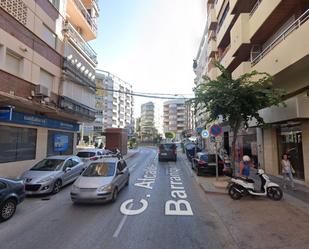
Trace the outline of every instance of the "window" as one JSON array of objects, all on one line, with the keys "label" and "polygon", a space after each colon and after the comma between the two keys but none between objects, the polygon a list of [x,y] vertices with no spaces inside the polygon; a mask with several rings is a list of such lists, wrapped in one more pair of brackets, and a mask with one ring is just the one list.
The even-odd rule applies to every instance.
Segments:
[{"label": "window", "polygon": [[18,76],[21,75],[22,57],[12,51],[8,49],[7,48],[6,55],[6,70],[10,73]]},{"label": "window", "polygon": [[42,34],[43,40],[53,48],[55,49],[56,47],[57,36],[53,33],[51,29],[50,29],[44,24],[43,23]]},{"label": "window", "polygon": [[[73,133],[66,132],[62,132],[51,130],[49,130],[48,133],[48,137],[47,152],[47,156],[58,155],[72,155],[73,153]],[[68,145],[66,150],[61,152],[56,150],[55,151],[55,147],[54,138],[55,134],[59,134],[68,136]]]},{"label": "window", "polygon": [[36,151],[37,131],[36,129],[24,128],[5,126],[0,125],[0,163],[12,162],[17,161],[30,160],[35,159]]},{"label": "window", "polygon": [[6,188],[6,184],[0,181],[0,190],[5,189]]},{"label": "window", "polygon": [[40,74],[40,84],[46,87],[51,90],[53,87],[54,76],[43,69],[41,67]]},{"label": "window", "polygon": [[229,3],[228,3],[224,10],[224,11],[218,23],[217,33],[218,33],[227,15],[229,11]]}]

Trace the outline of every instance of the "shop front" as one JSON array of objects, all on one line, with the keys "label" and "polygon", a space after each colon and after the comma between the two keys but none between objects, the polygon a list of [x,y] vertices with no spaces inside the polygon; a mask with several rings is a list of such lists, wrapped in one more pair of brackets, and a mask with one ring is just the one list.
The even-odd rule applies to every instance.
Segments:
[{"label": "shop front", "polygon": [[10,110],[6,113],[2,112],[0,115],[0,176],[5,177],[16,177],[29,168],[37,161],[47,156],[56,155],[66,155],[74,153],[75,146],[76,134],[79,129],[79,124],[55,119],[47,118],[46,116],[36,115]]},{"label": "shop front", "polygon": [[[304,181],[304,166],[303,151],[302,130],[301,123],[294,123],[292,124],[283,124],[277,129],[278,149],[278,163],[280,161],[283,154],[287,153],[295,172],[294,177]],[[279,163],[279,168],[279,172],[282,172],[281,164]]]}]

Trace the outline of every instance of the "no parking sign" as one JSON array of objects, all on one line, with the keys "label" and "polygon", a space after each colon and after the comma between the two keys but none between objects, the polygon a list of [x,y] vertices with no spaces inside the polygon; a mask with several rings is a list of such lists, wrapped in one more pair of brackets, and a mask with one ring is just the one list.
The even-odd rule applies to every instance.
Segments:
[{"label": "no parking sign", "polygon": [[222,129],[220,125],[216,124],[215,124],[211,126],[210,130],[210,134],[215,137],[220,136],[222,133]]}]

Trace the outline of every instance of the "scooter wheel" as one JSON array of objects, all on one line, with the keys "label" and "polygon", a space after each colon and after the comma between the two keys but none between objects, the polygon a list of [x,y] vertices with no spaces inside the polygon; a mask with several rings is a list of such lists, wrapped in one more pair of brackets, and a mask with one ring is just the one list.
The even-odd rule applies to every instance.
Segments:
[{"label": "scooter wheel", "polygon": [[242,198],[242,195],[241,194],[235,185],[231,185],[228,191],[228,193],[233,200],[238,200]]},{"label": "scooter wheel", "polygon": [[282,190],[278,187],[269,187],[267,190],[267,196],[271,199],[277,201],[281,200],[283,196],[283,194]]}]

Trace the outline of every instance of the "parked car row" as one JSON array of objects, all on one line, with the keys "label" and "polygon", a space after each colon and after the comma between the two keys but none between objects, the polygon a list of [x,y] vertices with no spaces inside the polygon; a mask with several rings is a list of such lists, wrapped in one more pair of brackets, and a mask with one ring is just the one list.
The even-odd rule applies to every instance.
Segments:
[{"label": "parked car row", "polygon": [[55,194],[59,192],[62,187],[74,182],[70,193],[71,199],[74,203],[85,202],[94,202],[115,201],[120,190],[129,184],[130,173],[126,163],[119,152],[114,153],[100,150],[100,149],[80,150],[76,156],[69,155],[63,156],[50,156],[40,161],[28,170],[21,174],[18,180],[12,180],[0,178],[0,221],[5,221],[12,217],[15,212],[17,204],[21,203],[24,199],[26,195]]}]

